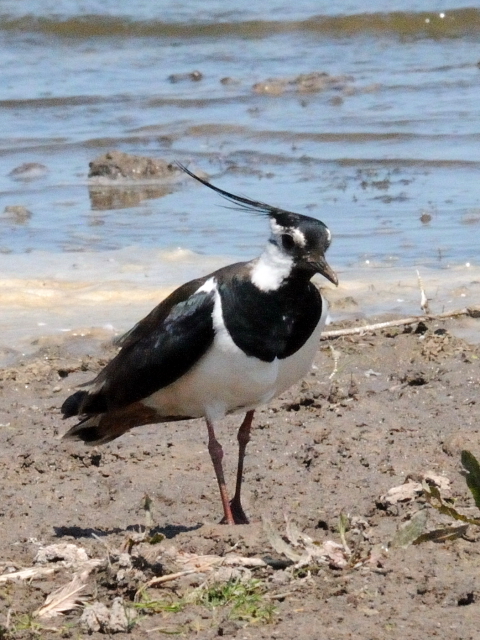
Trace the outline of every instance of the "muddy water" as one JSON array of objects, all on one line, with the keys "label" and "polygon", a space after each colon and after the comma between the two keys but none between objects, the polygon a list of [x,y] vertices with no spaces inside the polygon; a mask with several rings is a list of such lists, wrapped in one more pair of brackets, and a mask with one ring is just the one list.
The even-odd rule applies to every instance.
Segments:
[{"label": "muddy water", "polygon": [[33,337],[105,327],[107,332],[125,329],[176,284],[233,260],[255,257],[265,240],[265,221],[224,207],[217,197],[188,180],[176,178],[147,184],[125,185],[98,199],[98,187],[88,180],[88,163],[109,149],[185,163],[210,175],[223,188],[323,219],[335,237],[328,257],[341,276],[340,298],[354,293],[358,313],[418,311],[417,267],[438,310],[478,300],[480,204],[478,143],[480,139],[479,72],[475,46],[480,32],[480,9],[454,1],[441,6],[436,1],[389,3],[374,0],[368,7],[355,0],[341,6],[311,0],[289,3],[267,0],[258,8],[245,9],[243,2],[180,3],[64,1],[48,2],[4,1],[0,9],[0,276],[0,347],[7,353],[27,351]]}]

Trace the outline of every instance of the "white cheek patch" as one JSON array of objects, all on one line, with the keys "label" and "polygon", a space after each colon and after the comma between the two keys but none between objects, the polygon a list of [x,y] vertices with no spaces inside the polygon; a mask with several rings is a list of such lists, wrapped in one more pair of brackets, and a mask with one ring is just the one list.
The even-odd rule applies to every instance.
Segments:
[{"label": "white cheek patch", "polygon": [[293,228],[289,229],[289,230],[293,238],[296,245],[301,247],[305,247],[306,245],[306,240],[304,235],[298,228],[292,229]]},{"label": "white cheek patch", "polygon": [[281,234],[286,232],[287,230],[286,228],[276,223],[276,221],[272,218],[270,218],[270,225],[272,233],[276,236],[280,236]]},{"label": "white cheek patch", "polygon": [[302,248],[306,246],[306,240],[305,236],[298,228],[292,227],[285,227],[278,224],[274,219],[270,219],[270,223],[273,236],[279,237],[284,234],[291,236],[297,246],[302,247]]}]

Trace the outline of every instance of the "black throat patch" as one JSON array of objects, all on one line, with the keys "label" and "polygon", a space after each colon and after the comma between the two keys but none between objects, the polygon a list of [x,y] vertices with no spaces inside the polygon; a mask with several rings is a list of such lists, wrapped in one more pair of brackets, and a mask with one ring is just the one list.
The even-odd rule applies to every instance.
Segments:
[{"label": "black throat patch", "polygon": [[322,311],[322,298],[316,287],[311,282],[291,280],[275,291],[261,291],[248,280],[233,278],[226,287],[219,286],[225,325],[235,344],[249,356],[253,356],[263,361],[270,362],[276,358],[283,359],[289,357],[301,348],[312,334],[320,319]]}]

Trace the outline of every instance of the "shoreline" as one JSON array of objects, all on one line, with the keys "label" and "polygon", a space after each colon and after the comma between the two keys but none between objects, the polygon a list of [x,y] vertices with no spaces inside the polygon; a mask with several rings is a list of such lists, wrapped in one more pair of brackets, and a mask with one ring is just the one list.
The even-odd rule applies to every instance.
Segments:
[{"label": "shoreline", "polygon": [[[42,276],[35,275],[35,256],[25,257],[17,267],[26,277],[15,277],[15,260],[0,256],[3,277],[0,281],[0,306],[2,310],[0,321],[0,367],[36,352],[38,343],[61,343],[69,336],[105,341],[128,330],[181,283],[217,269],[233,260],[222,256],[203,256],[184,250],[139,252],[136,248],[109,253],[77,254],[59,257]],[[330,304],[330,321],[338,322],[364,323],[422,315],[420,287],[417,270],[420,274],[421,281],[432,315],[476,305],[480,302],[480,268],[475,266],[460,266],[443,269],[372,266],[338,268],[340,283],[337,289],[319,278],[314,280],[319,285]],[[476,326],[465,321],[462,336],[474,342],[478,340]]]}]

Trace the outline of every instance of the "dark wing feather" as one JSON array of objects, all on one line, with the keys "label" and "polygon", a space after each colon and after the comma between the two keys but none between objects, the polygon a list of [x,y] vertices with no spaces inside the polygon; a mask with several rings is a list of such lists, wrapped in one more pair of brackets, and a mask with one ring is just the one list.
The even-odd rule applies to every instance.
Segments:
[{"label": "dark wing feather", "polygon": [[206,276],[201,278],[190,281],[181,286],[174,291],[158,305],[144,318],[134,325],[134,327],[121,336],[115,339],[115,344],[123,348],[129,347],[148,335],[152,331],[162,325],[162,324],[178,304],[182,304],[202,286],[210,276]]},{"label": "dark wing feather", "polygon": [[203,291],[195,293],[207,278],[203,278],[188,283],[176,290],[120,340],[121,350],[109,364],[104,368],[93,382],[92,392],[82,391],[68,397],[62,408],[65,417],[76,415],[91,415],[126,406],[147,397],[156,391],[172,383],[187,372],[207,350],[214,338],[212,315],[214,304],[214,292]]}]

